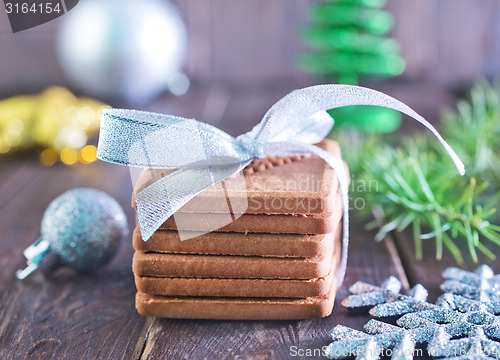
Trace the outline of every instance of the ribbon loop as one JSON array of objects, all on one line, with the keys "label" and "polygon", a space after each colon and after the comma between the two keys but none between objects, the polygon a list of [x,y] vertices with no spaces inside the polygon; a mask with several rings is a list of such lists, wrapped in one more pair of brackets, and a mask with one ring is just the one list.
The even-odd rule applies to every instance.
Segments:
[{"label": "ribbon loop", "polygon": [[213,126],[189,119],[160,114],[120,109],[103,109],[98,150],[98,159],[126,166],[179,169],[139,192],[136,197],[142,236],[145,241],[171,216],[200,192],[232,176],[240,171],[254,159],[263,158],[268,154],[287,156],[299,152],[313,153],[325,160],[334,170],[338,177],[343,199],[343,253],[336,286],[341,286],[347,264],[348,236],[348,179],[341,159],[313,145],[326,137],[333,125],[333,120],[324,110],[351,105],[374,105],[395,109],[412,117],[426,127],[437,137],[452,159],[461,175],[465,173],[464,166],[456,154],[431,124],[406,105],[383,93],[362,87],[345,85],[318,85],[294,91],[280,100],[269,109],[260,123],[249,132],[235,138]]}]

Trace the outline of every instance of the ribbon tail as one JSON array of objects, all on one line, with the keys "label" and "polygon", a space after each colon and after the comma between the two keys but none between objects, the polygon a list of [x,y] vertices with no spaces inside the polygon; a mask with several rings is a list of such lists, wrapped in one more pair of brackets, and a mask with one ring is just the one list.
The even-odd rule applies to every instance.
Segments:
[{"label": "ribbon tail", "polygon": [[339,267],[336,278],[337,288],[340,288],[343,282],[347,268],[349,241],[349,212],[348,189],[348,177],[344,162],[341,158],[322,149],[314,145],[295,142],[288,142],[287,145],[305,150],[314,154],[321,158],[334,170],[339,182],[340,189],[342,194],[343,208],[343,224],[342,247],[342,252]]},{"label": "ribbon tail", "polygon": [[294,91],[275,103],[268,111],[261,122],[252,129],[250,133],[258,142],[267,143],[286,141],[309,143],[303,123],[315,123],[308,118],[319,111],[353,105],[369,105],[385,107],[399,111],[415,119],[423,125],[434,134],[446,150],[454,163],[458,171],[462,175],[466,174],[464,165],[455,152],[430,123],[408,106],[390,96],[378,91],[358,86],[331,84],[318,85]]},{"label": "ribbon tail", "polygon": [[248,163],[240,163],[233,160],[231,163],[227,163],[226,166],[218,166],[214,167],[210,165],[196,166],[180,169],[157,181],[138,193],[135,198],[137,205],[138,217],[143,240],[146,242],[161,225],[184,205],[197,195],[206,189],[223,181],[240,171]]},{"label": "ribbon tail", "polygon": [[342,253],[337,276],[337,288],[340,288],[344,280],[347,268],[349,241],[349,211],[348,188],[348,177],[343,160],[339,157],[325,151],[315,146],[310,146],[316,149],[310,150],[327,162],[334,170],[338,178],[343,200],[343,230],[342,249]]}]

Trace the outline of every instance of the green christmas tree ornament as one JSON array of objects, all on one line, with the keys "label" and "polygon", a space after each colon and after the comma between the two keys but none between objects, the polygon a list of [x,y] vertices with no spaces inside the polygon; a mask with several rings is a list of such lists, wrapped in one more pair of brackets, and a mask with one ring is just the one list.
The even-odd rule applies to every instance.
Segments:
[{"label": "green christmas tree ornament", "polygon": [[[399,43],[386,35],[394,27],[394,18],[388,11],[381,9],[386,5],[386,0],[324,0],[311,6],[310,16],[312,23],[304,28],[302,34],[303,41],[308,45],[310,51],[299,55],[298,65],[301,69],[318,77],[346,84],[358,84],[361,80],[371,78],[382,78],[400,75],[404,71],[405,63],[399,54],[400,48]],[[401,114],[391,109],[369,107],[350,107],[336,109],[329,112],[336,122],[337,127],[348,126],[355,127],[363,131],[375,133],[391,132],[399,128],[401,120]]]},{"label": "green christmas tree ornament", "polygon": [[347,128],[349,127],[361,129],[368,133],[386,133],[395,131],[399,128],[401,120],[401,114],[398,112],[391,109],[374,106],[348,106],[330,110],[327,112],[334,118],[336,127],[342,127]]}]

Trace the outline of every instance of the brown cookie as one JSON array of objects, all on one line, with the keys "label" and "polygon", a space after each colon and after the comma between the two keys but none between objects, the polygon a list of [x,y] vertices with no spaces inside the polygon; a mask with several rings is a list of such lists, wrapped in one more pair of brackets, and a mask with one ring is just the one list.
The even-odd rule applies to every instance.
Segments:
[{"label": "brown cookie", "polygon": [[320,257],[310,258],[281,258],[246,256],[191,255],[158,253],[148,253],[137,251],[133,258],[133,272],[139,276],[162,277],[189,277],[212,278],[235,278],[258,279],[312,279],[326,276],[331,270],[333,252],[324,254]]},{"label": "brown cookie", "polygon": [[219,297],[258,297],[301,298],[317,296],[325,296],[329,293],[333,278],[336,274],[340,251],[334,251],[334,257],[329,274],[321,278],[305,280],[249,279],[230,279],[208,278],[183,278],[149,277],[135,276],[135,282],[139,292],[146,293],[150,295],[173,296],[196,296]]},{"label": "brown cookie", "polygon": [[[284,157],[268,156],[267,158],[254,160],[243,172],[207,189],[198,195],[181,208],[178,212],[183,213],[229,213],[227,212],[254,214],[322,214],[323,217],[333,212],[338,205],[337,201],[339,184],[334,171],[320,157],[308,155],[299,155],[290,157]],[[147,170],[141,176],[137,182],[134,190],[134,194],[152,183],[174,171],[175,170]],[[340,151],[337,143],[331,140],[324,139],[318,146],[330,152],[340,156]],[[132,206],[136,207],[133,195]]]},{"label": "brown cookie", "polygon": [[217,297],[270,297],[301,298],[315,296],[324,296],[329,292],[333,273],[331,270],[328,275],[322,278],[306,280],[250,279],[228,279],[206,278],[175,278],[153,277],[145,277],[135,276],[135,281],[138,291],[144,293],[151,295],[174,296],[194,296]]},{"label": "brown cookie", "polygon": [[188,240],[181,241],[177,231],[168,230],[155,232],[151,238],[146,242],[142,240],[139,227],[135,228],[133,235],[133,247],[139,251],[152,252],[194,254],[229,255],[285,257],[313,257],[318,256],[322,253],[329,252],[334,243],[334,233],[310,235],[296,234],[245,233],[225,232],[200,233],[200,237],[194,233],[190,234]]},{"label": "brown cookie", "polygon": [[269,155],[262,159],[256,159],[251,162],[243,171],[243,175],[248,175],[252,174],[256,172],[264,171],[269,169],[287,164],[301,160],[313,156],[310,154],[299,154],[301,155],[287,156],[281,156]]},{"label": "brown cookie", "polygon": [[331,314],[333,308],[336,286],[333,280],[328,296],[309,297],[301,299],[281,298],[238,298],[216,297],[171,297],[150,295],[138,292],[136,298],[136,307],[139,313],[146,316],[165,318],[204,319],[231,320],[287,320],[317,318],[325,317]]},{"label": "brown cookie", "polygon": [[[320,214],[307,215],[303,214],[292,215],[276,214],[269,215],[265,214],[244,214],[229,223],[225,222],[228,214],[206,213],[187,213],[177,214],[171,217],[159,227],[163,230],[178,230],[176,222],[177,216],[182,216],[182,231],[212,231],[216,228],[218,232],[262,233],[285,234],[327,234],[335,231],[338,223],[342,215],[342,204],[340,200],[340,195],[339,193],[336,202],[337,205],[332,213],[328,215]],[[220,227],[213,224],[227,224]]]}]

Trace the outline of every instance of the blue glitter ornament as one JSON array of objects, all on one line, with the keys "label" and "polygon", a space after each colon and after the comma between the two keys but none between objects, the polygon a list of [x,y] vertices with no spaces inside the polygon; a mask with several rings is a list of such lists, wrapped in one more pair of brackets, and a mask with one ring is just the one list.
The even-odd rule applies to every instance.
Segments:
[{"label": "blue glitter ornament", "polygon": [[41,226],[41,237],[23,252],[27,260],[27,267],[16,272],[17,278],[24,279],[39,267],[53,269],[61,265],[68,266],[79,272],[92,270],[109,262],[117,251],[122,240],[128,233],[128,226],[126,217],[123,210],[116,200],[104,192],[95,189],[85,188],[77,188],[64,193],[51,202],[43,216]]}]

